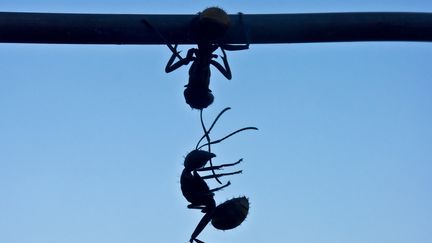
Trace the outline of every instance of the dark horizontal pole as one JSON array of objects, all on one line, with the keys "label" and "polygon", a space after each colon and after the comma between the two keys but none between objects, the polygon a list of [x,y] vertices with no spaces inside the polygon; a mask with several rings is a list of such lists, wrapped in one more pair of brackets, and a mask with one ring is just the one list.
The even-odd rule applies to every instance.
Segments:
[{"label": "dark horizontal pole", "polygon": [[[229,15],[231,20],[231,26],[221,42],[237,44],[246,42],[245,33],[248,33],[250,43],[260,44],[275,43],[343,42],[360,41],[432,41],[432,13],[386,12],[360,12],[348,13],[316,13],[294,14],[244,14],[242,23],[238,15]],[[155,27],[170,43],[185,44],[192,44],[196,43],[190,38],[190,22],[195,15],[102,14],[31,13],[0,12],[0,43],[37,43],[60,44],[165,44],[158,34],[141,21],[145,20]]]}]

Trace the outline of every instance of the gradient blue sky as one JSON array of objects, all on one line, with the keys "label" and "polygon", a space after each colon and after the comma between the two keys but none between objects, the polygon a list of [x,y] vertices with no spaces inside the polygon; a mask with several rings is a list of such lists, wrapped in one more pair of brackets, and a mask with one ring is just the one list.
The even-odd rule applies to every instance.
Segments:
[{"label": "gradient blue sky", "polygon": [[[234,196],[247,195],[251,202],[250,216],[243,225],[231,231],[218,231],[210,226],[199,237],[206,242],[377,243],[432,243],[432,83],[431,78],[432,44],[407,42],[298,44],[284,45],[252,45],[250,50],[227,53],[234,76],[230,82],[214,70],[211,87],[215,95],[215,102],[205,113],[208,123],[225,106],[234,108],[223,116],[214,131],[213,137],[220,137],[237,128],[252,125],[260,128],[259,132],[246,132],[214,147],[217,157],[215,163],[232,162],[242,157],[244,174],[230,178],[232,185],[215,196],[218,203]],[[201,134],[198,111],[192,111],[183,101],[183,86],[187,81],[187,67],[166,75],[163,70],[171,52],[163,46],[37,45],[0,44],[0,243],[102,243],[186,242],[202,215],[199,211],[186,209],[187,203],[181,195],[179,181],[184,156],[192,149]],[[44,0],[36,1],[0,1],[0,11],[114,13],[195,13],[208,6],[219,5],[229,12],[260,13],[331,12],[354,11],[405,11],[432,12],[432,0],[357,1],[210,1],[62,1]],[[191,46],[181,46],[184,52]]]}]

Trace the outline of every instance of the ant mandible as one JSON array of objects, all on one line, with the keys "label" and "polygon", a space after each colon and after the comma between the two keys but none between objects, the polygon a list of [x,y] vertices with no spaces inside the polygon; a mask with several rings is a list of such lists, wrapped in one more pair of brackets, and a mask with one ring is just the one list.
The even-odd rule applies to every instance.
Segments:
[{"label": "ant mandible", "polygon": [[[226,139],[235,134],[245,130],[257,130],[257,127],[247,127],[237,130],[218,140],[210,141],[209,134],[211,130],[221,115],[231,108],[226,108],[215,119],[209,130],[206,129],[202,118],[202,109],[201,112],[201,122],[204,134],[198,142],[194,150],[187,155],[184,162],[184,168],[182,172],[180,181],[182,193],[186,200],[191,203],[187,207],[191,209],[200,209],[205,214],[195,229],[191,236],[190,241],[202,242],[196,238],[211,220],[213,219],[212,223],[216,228],[225,230],[233,228],[239,225],[246,217],[249,203],[245,197],[232,199],[216,207],[216,203],[214,199],[214,192],[222,189],[230,185],[230,182],[218,188],[210,189],[205,181],[206,179],[215,178],[242,173],[242,170],[228,173],[215,174],[213,170],[218,170],[238,164],[243,160],[241,159],[234,163],[205,167],[208,162],[217,155],[210,152],[210,145],[218,143]],[[214,175],[200,176],[198,172],[210,171],[211,169]],[[228,217],[226,211],[236,212],[234,218],[231,213]],[[206,138],[208,142],[200,146],[201,141]],[[201,150],[205,145],[209,147],[209,151]],[[246,212],[244,210],[247,204]]]}]

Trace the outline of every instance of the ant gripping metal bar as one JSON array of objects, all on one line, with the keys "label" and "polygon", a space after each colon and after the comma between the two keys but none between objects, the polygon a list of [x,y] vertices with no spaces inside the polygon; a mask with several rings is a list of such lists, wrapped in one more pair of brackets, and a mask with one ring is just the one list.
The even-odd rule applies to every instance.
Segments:
[{"label": "ant gripping metal bar", "polygon": [[[291,14],[242,14],[242,24],[237,14],[229,15],[231,23],[227,32],[218,43],[243,44],[248,42],[245,38],[243,29],[247,27],[249,42],[253,44],[280,43],[340,42],[363,41],[432,41],[432,13],[394,12],[347,12],[345,13],[313,13]],[[98,14],[39,13],[0,12],[0,42],[7,43],[35,43],[58,44],[165,44],[154,30],[143,28],[142,19],[149,21],[169,42],[179,44],[197,44],[188,36],[191,21],[197,15]]]}]

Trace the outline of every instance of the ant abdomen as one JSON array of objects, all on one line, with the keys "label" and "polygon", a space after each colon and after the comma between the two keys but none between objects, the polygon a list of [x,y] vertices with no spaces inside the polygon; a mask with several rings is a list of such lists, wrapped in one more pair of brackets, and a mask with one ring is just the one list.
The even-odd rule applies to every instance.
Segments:
[{"label": "ant abdomen", "polygon": [[217,229],[222,230],[229,230],[235,228],[241,224],[246,218],[248,214],[249,206],[249,200],[244,195],[243,197],[239,197],[231,199],[217,206],[214,211],[213,217],[211,221],[212,225]]}]

